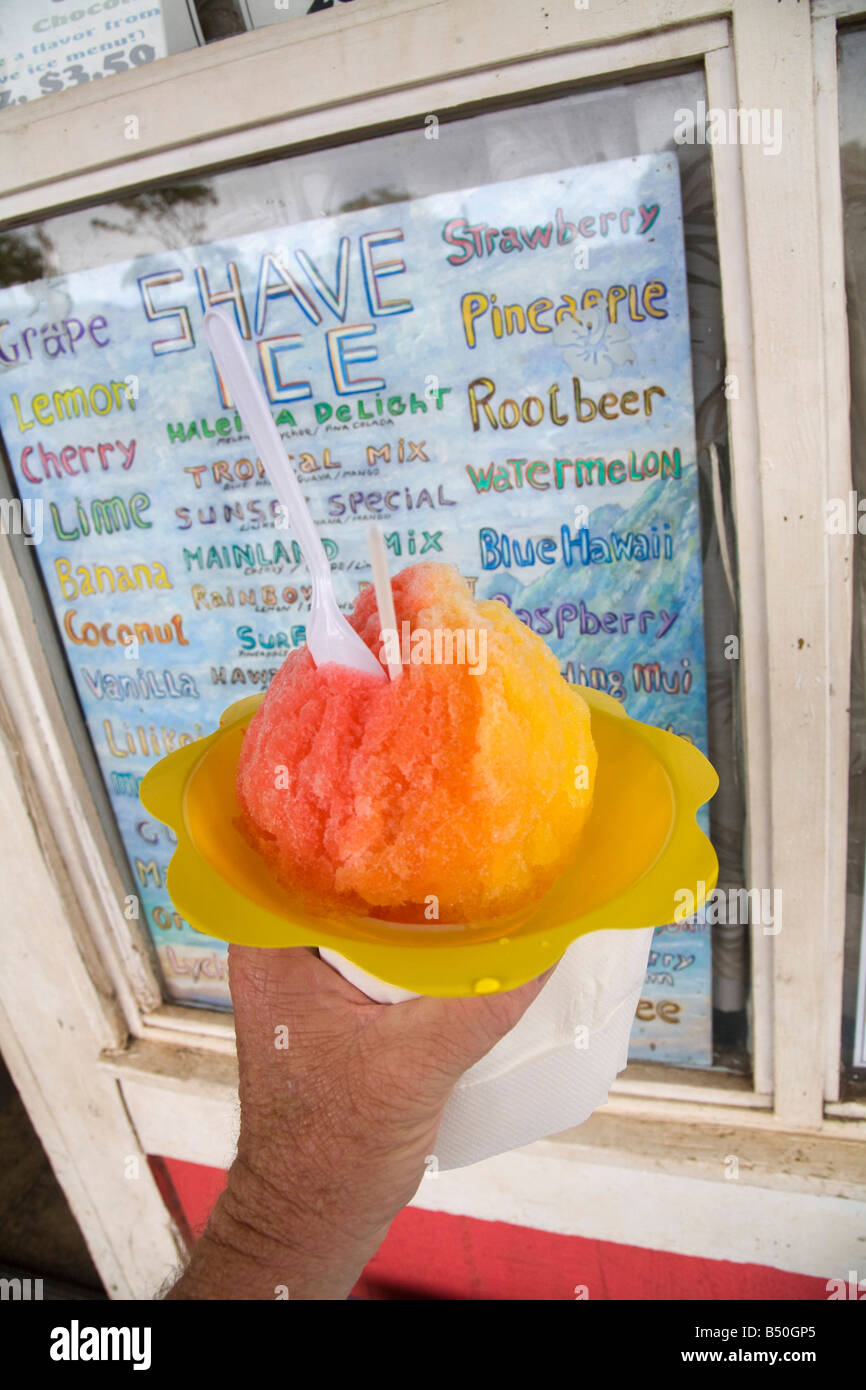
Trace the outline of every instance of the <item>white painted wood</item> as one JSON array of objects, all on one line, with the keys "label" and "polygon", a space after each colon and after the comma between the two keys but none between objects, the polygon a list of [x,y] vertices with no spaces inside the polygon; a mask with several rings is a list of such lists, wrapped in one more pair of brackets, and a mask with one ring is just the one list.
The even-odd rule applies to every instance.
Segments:
[{"label": "white painted wood", "polygon": [[734,50],[739,106],[782,111],[783,146],[775,158],[753,143],[740,147],[745,195],[746,231],[750,273],[759,452],[734,467],[758,467],[761,490],[768,628],[765,655],[745,680],[767,680],[770,699],[769,733],[772,878],[766,886],[783,892],[783,927],[772,940],[774,965],[774,1089],[776,1109],[789,1123],[820,1125],[824,1082],[824,920],[830,840],[842,827],[832,822],[825,773],[829,753],[826,727],[828,598],[824,514],[826,428],[825,371],[814,107],[805,97],[814,87],[810,24],[802,7],[734,2]]},{"label": "white painted wood", "polygon": [[212,1092],[205,1094],[197,1077],[184,1077],[179,1073],[173,1077],[156,1078],[130,1074],[127,1069],[116,1069],[107,1058],[103,1065],[105,1071],[117,1080],[124,1103],[144,1147],[150,1152],[165,1158],[197,1163],[217,1169],[227,1169],[233,1155],[236,1141],[237,1081],[227,1081],[220,1094]]},{"label": "white painted wood", "polygon": [[[611,1088],[611,1097],[632,1097],[645,1100],[674,1100],[696,1104],[705,1104],[765,1110],[772,1110],[772,1095],[765,1093],[755,1092],[746,1078],[731,1078],[725,1074],[647,1065],[642,1070],[648,1074],[636,1078],[632,1073],[638,1068],[629,1068],[615,1080]],[[741,1084],[730,1085],[731,1080]]]},{"label": "white painted wood", "polygon": [[[742,1184],[787,1190],[791,1188],[820,1195],[824,1191],[866,1198],[863,1145],[866,1140],[866,1115],[824,1119],[820,1132],[787,1129],[773,1112],[753,1106],[747,1092],[742,1106],[694,1102],[673,1094],[665,1097],[615,1095],[585,1124],[548,1141],[558,1144],[557,1153],[598,1162],[601,1153],[606,1160],[641,1170],[694,1175],[703,1164],[718,1162],[718,1145],[743,1156]],[[137,1134],[149,1152],[224,1169],[233,1154],[237,1131],[237,1071],[234,1057],[211,1055],[147,1041],[136,1042],[122,1054],[104,1057],[100,1066],[116,1078]]]},{"label": "white painted wood", "polygon": [[5,864],[2,931],[0,935],[0,1049],[112,1298],[150,1298],[176,1265],[182,1244],[163,1205],[137,1135],[113,1079],[96,1067],[100,1049],[117,1047],[116,1008],[106,996],[106,980],[93,980],[71,920],[78,911],[58,850],[31,797],[16,732],[5,707],[0,710],[0,822],[13,832],[14,864]]},{"label": "white painted wood", "polygon": [[[639,1183],[642,1171],[721,1181],[736,1181],[752,1187],[836,1196],[864,1200],[862,1147],[853,1137],[846,1138],[844,1125],[833,1135],[813,1136],[739,1126],[733,1134],[727,1123],[697,1124],[672,1116],[663,1127],[645,1134],[639,1151],[631,1143],[634,1126],[631,1117],[615,1114],[610,1107],[603,1107],[583,1126],[535,1145],[533,1151],[631,1170]],[[736,1166],[728,1163],[732,1154],[737,1159]]]},{"label": "white painted wood", "polygon": [[866,1121],[866,1102],[859,1101],[828,1103],[825,1107],[825,1115],[829,1117],[856,1119]]},{"label": "white painted wood", "polygon": [[[728,400],[728,428],[732,467],[732,498],[737,538],[739,593],[743,758],[747,787],[746,881],[751,887],[772,885],[771,837],[770,688],[763,675],[768,639],[766,596],[766,563],[759,475],[753,464],[759,451],[758,403],[756,394],[750,259],[747,240],[740,146],[731,144],[712,145],[716,221],[721,275],[727,375],[737,382],[737,393]],[[771,939],[754,927],[751,932],[752,995],[751,1008],[754,1085],[758,1093],[773,1092],[773,988]],[[708,53],[705,64],[708,108],[738,109],[734,56],[729,49]]]},{"label": "white painted wood", "polygon": [[[687,1123],[697,1126],[726,1126],[732,1138],[741,1133],[763,1132],[769,1134],[799,1134],[810,1137],[819,1136],[828,1141],[851,1140],[860,1145],[866,1143],[866,1127],[862,1111],[847,1113],[841,1118],[834,1115],[825,1115],[817,1127],[810,1123],[796,1126],[784,1120],[773,1110],[748,1103],[741,1107],[706,1100],[696,1105],[690,1097],[625,1096],[612,1094],[602,1112],[645,1124],[650,1129],[654,1125],[663,1126],[670,1122]],[[866,1175],[861,1151],[860,1166],[861,1186],[866,1196]],[[634,1143],[639,1144],[640,1128],[635,1123]]]},{"label": "white painted wood", "polygon": [[866,18],[866,6],[862,0],[812,0],[812,19],[819,20],[830,17],[836,19],[845,19]]},{"label": "white painted wood", "polygon": [[236,1048],[233,1015],[224,1011],[195,1008],[174,1004],[162,1003],[159,1007],[141,1016],[135,1035],[155,1043],[192,1046],[231,1057],[235,1056]]},{"label": "white painted wood", "polygon": [[[863,1239],[866,1232],[866,1203],[824,1193],[816,1195],[746,1186],[742,1180],[684,1178],[680,1175],[642,1172],[638,1181],[630,1168],[592,1164],[556,1155],[546,1143],[487,1160],[470,1168],[441,1173],[423,1182],[411,1205],[433,1211],[452,1212],[492,1221],[504,1221],[548,1231],[645,1247],[680,1254],[762,1264],[786,1271],[847,1280],[849,1269],[863,1267]],[[605,1297],[605,1290],[588,1288],[589,1299]],[[574,1286],[587,1283],[576,1266]],[[653,1289],[646,1289],[646,1299],[653,1299]]]},{"label": "white painted wood", "polygon": [[[853,537],[826,533],[824,537],[829,595],[827,646],[828,685],[825,712],[828,749],[826,769],[830,835],[826,868],[825,947],[825,1098],[837,1102],[840,1094],[843,977],[846,918],[847,838],[847,808],[849,772],[849,719],[853,592]],[[816,150],[819,190],[825,367],[823,387],[826,401],[825,498],[847,498],[852,484],[851,462],[849,349],[847,325],[838,96],[836,21],[830,17],[814,23]]]}]

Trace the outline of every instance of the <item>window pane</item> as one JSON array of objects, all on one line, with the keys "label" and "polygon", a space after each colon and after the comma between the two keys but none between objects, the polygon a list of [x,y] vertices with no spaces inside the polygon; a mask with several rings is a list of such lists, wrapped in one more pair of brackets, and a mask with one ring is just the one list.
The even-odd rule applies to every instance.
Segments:
[{"label": "window pane", "polygon": [[[340,602],[347,608],[366,577],[365,518],[383,519],[395,569],[422,557],[454,561],[484,598],[499,596],[548,639],[567,678],[607,690],[633,716],[677,731],[707,750],[722,780],[704,821],[720,856],[722,899],[743,885],[744,790],[741,776],[736,561],[731,515],[725,401],[740,385],[726,377],[709,147],[674,141],[677,114],[706,99],[702,75],[687,73],[449,121],[430,116],[416,129],[186,181],[52,219],[2,241],[5,283],[40,282],[1,296],[8,375],[0,381],[0,420],[18,487],[27,487],[22,450],[41,477],[51,544],[38,547],[47,587],[172,999],[227,1004],[220,947],[175,924],[161,881],[171,848],[151,825],[143,843],[135,785],[173,730],[194,734],[214,728],[221,708],[267,683],[280,652],[303,641],[305,570],[278,550],[267,490],[230,415],[218,406],[208,355],[199,344],[202,302],[226,291],[257,345],[278,421],[323,534],[332,544]],[[689,921],[658,934],[633,1039],[632,1058],[691,1066],[746,1067],[747,925],[723,910],[714,926]],[[137,453],[92,454],[74,481],[55,446],[111,442],[128,451],[133,417],[122,394],[106,421],[42,423],[51,409],[34,400],[59,380],[53,321],[75,319],[93,363],[112,314],[135,345],[100,358],[137,396]],[[92,504],[117,489],[128,504],[136,489],[147,494],[148,546],[132,531],[130,561],[159,560],[172,589],[131,594],[125,606],[89,589],[108,537],[80,534],[96,525]],[[123,621],[117,608],[184,638],[183,653],[167,639],[154,678],[174,662],[194,684],[161,705],[183,713],[155,717],[154,695],[128,683],[124,657],[105,649],[92,615]],[[362,343],[382,353],[366,367],[324,335],[349,313],[374,329]],[[238,543],[259,546],[239,572],[233,560]],[[347,236],[345,290],[338,274],[340,237]],[[404,303],[424,305],[420,329]],[[25,323],[48,335],[22,338]]]}]

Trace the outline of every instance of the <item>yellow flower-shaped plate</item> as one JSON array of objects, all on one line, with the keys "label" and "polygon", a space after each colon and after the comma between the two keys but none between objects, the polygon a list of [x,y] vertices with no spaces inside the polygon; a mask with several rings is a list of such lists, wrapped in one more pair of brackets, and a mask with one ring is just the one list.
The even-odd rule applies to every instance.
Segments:
[{"label": "yellow flower-shaped plate", "polygon": [[698,909],[717,882],[718,862],[713,847],[696,822],[696,811],[718,788],[718,775],[699,750],[682,738],[629,718],[613,698],[582,686],[579,690],[591,709],[592,733],[599,757],[595,798],[575,862],[540,901],[516,916],[460,926],[431,923],[412,927],[358,915],[315,915],[296,904],[235,826],[240,813],[235,793],[235,776],[243,735],[264,695],[248,697],[225,710],[216,733],[169,754],[149,771],[141,783],[140,798],[147,811],[173,829],[179,841],[167,873],[167,888],[177,910],[197,931],[226,941],[264,947],[310,946],[330,948],[378,979],[422,995],[457,996],[511,989],[536,976],[560,959],[572,941],[590,931],[667,925],[683,914],[677,892],[690,891]]}]

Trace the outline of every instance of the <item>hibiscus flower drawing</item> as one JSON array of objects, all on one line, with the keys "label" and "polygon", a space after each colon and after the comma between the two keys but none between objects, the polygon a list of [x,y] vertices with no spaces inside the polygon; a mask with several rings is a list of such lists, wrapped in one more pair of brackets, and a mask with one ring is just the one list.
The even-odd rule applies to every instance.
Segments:
[{"label": "hibiscus flower drawing", "polygon": [[573,375],[586,379],[601,379],[611,376],[615,368],[636,362],[627,327],[620,322],[611,323],[605,314],[594,311],[580,311],[575,314],[564,315],[554,330],[554,342],[563,352],[564,361]]}]

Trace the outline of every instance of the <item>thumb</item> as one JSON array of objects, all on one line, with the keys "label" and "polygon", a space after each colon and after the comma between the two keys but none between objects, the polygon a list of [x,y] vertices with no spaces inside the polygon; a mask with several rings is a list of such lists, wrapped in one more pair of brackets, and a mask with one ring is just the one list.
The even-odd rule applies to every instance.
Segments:
[{"label": "thumb", "polygon": [[489,1052],[516,1024],[538,997],[556,969],[555,965],[539,976],[515,989],[493,995],[458,998],[423,997],[391,1006],[380,1025],[386,1030],[392,1030],[395,1040],[411,1041],[414,1056],[424,1058],[431,1080],[440,1080],[452,1087],[463,1073]]}]

